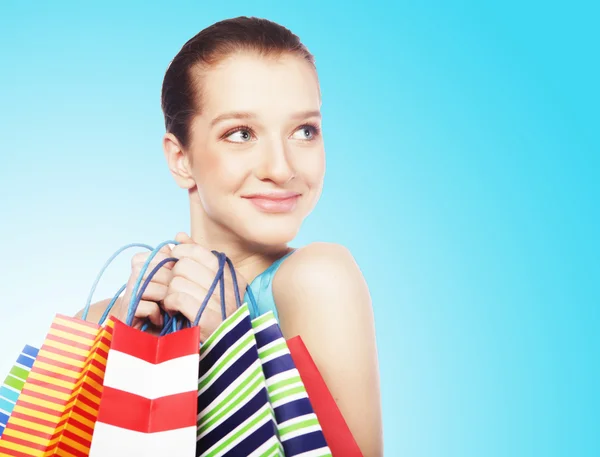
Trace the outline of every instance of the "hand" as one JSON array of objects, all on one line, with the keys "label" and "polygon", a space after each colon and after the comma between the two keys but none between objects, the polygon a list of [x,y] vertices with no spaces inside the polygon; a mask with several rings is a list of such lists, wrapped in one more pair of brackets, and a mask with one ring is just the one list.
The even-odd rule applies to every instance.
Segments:
[{"label": "hand", "polygon": [[[180,313],[193,323],[204,300],[216,276],[218,268],[218,259],[211,251],[197,244],[187,234],[181,233],[174,239],[180,243],[172,249],[171,256],[179,260],[172,269],[172,277],[163,304],[164,309],[170,313]],[[205,341],[223,321],[221,310],[220,286],[218,283],[199,321],[201,341]],[[236,309],[236,302],[231,274],[229,267],[226,263],[224,271],[226,315],[231,315]],[[236,270],[237,281],[239,288],[240,297],[242,301],[247,283]]]},{"label": "hand", "polygon": [[[145,290],[135,313],[132,326],[139,329],[147,317],[155,327],[162,328],[163,323],[163,319],[159,303],[163,301],[167,293],[168,287],[172,277],[172,268],[176,262],[170,262],[166,264],[155,274]],[[125,322],[128,313],[128,309],[131,298],[132,290],[150,253],[151,252],[142,252],[134,255],[131,262],[132,271],[128,281],[124,295],[119,299],[115,305],[116,310],[115,314],[121,321]],[[138,290],[138,295],[145,280],[155,267],[162,261],[172,256],[171,249],[169,246],[164,246],[151,261]]]}]

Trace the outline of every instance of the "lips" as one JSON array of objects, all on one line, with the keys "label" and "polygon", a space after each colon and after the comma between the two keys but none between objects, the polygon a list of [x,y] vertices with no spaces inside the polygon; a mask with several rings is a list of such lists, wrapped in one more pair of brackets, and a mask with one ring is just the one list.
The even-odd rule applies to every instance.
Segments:
[{"label": "lips", "polygon": [[301,194],[294,192],[284,191],[286,192],[257,193],[243,196],[243,198],[249,201],[257,209],[262,212],[271,213],[287,213],[293,211]]}]

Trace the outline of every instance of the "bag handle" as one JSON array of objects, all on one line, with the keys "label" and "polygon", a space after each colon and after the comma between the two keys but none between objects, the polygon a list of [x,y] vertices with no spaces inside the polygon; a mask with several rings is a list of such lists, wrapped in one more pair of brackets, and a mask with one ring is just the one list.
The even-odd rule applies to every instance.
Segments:
[{"label": "bag handle", "polygon": [[[180,244],[176,241],[171,240],[160,243],[156,248],[154,248],[145,262],[136,281],[132,290],[131,297],[128,307],[128,313],[126,318],[126,322],[132,322],[135,312],[137,308],[136,300],[138,300],[138,291],[142,283],[142,280],[152,261],[163,247],[170,244]],[[158,270],[155,268],[157,272]]]},{"label": "bag handle", "polygon": [[[218,259],[219,265],[216,275],[203,301],[194,321],[194,326],[197,326],[204,310],[208,304],[209,300],[218,284],[221,283],[221,295],[224,296],[224,285],[222,280],[224,268],[226,261],[226,255],[219,253],[215,253]],[[125,323],[131,327],[136,310],[146,289],[149,285],[153,278],[164,265],[170,262],[178,262],[177,258],[167,258],[158,263],[148,275],[133,302],[133,306],[128,309],[128,316]],[[162,330],[160,333],[160,337],[178,330],[185,326],[190,327],[190,321],[184,318],[179,323],[176,316],[166,315]],[[147,328],[147,323],[142,328],[143,331]],[[139,277],[142,277],[143,270]]]},{"label": "bag handle", "polygon": [[[242,306],[242,302],[240,294],[239,285],[237,281],[237,277],[235,269],[231,260],[226,256],[226,261],[229,267],[232,278],[232,281],[234,290],[234,294],[236,302],[236,308],[238,309]],[[222,311],[223,321],[227,317],[223,306]]]},{"label": "bag handle", "polygon": [[[219,278],[220,287],[221,309],[222,320],[225,321],[227,317],[226,309],[225,290],[224,272],[223,271],[225,264],[229,267],[232,278],[235,299],[236,301],[236,309],[239,309],[242,305],[237,277],[232,261],[223,253],[213,251],[211,252],[219,258],[219,272],[217,275]],[[197,315],[194,325],[198,325],[201,316],[215,288],[211,287]],[[212,286],[216,286],[214,282]]]},{"label": "bag handle", "polygon": [[[194,320],[193,326],[198,326],[201,316],[209,302],[210,298],[213,294],[216,287],[219,283],[223,285],[224,266],[226,261],[226,257],[224,254],[213,251],[211,252],[218,258],[218,268],[211,286],[210,286]],[[172,327],[171,331],[166,324],[160,334],[160,337],[181,329],[184,327],[188,328],[192,326],[192,324],[189,320],[184,318],[181,322],[177,322],[177,316],[169,317],[169,319],[172,319]],[[221,290],[222,297],[224,295],[224,288],[222,285]]]},{"label": "bag handle", "polygon": [[[236,273],[235,268],[230,258],[227,257],[224,253],[220,253],[216,251],[212,251],[212,253],[218,256],[223,256],[231,274],[234,291],[234,295],[236,302],[236,309],[239,309],[243,305]],[[227,318],[224,288],[224,275],[221,271],[222,277],[220,282],[221,288],[221,313],[223,322]],[[249,300],[254,309],[258,309],[254,295],[249,285],[247,285],[246,288]],[[211,288],[208,295],[210,297],[214,288]],[[196,322],[200,321],[198,315]],[[203,311],[202,307],[199,314]]]},{"label": "bag handle", "polygon": [[[235,269],[232,262],[229,258],[225,258],[230,269],[231,274],[233,283],[235,299],[236,299],[236,308],[238,309],[243,305],[242,301],[236,274]],[[251,307],[258,313],[258,306],[251,288],[247,283],[246,290]],[[223,320],[226,316],[222,310]]]},{"label": "bag handle", "polygon": [[[148,276],[144,282],[139,292],[133,301],[133,305],[128,309],[128,313],[127,318],[125,323],[129,326],[132,325],[135,314],[143,295],[153,278],[164,265],[171,262],[176,262],[179,260],[176,258],[167,258],[158,263],[153,269]],[[142,277],[142,273],[140,273],[140,277]],[[133,298],[133,291],[132,296]]]},{"label": "bag handle", "polygon": [[[199,309],[193,324],[187,319],[177,320],[177,316],[171,316],[166,313],[164,324],[160,336],[166,335],[184,327],[197,326],[205,309],[217,286],[220,285],[221,309],[221,313],[223,321],[227,318],[226,307],[225,292],[224,269],[226,264],[229,269],[231,274],[234,291],[234,295],[236,302],[236,310],[242,306],[242,301],[236,272],[232,261],[223,253],[213,250],[212,253],[218,258],[218,269],[214,279]],[[132,293],[132,297],[126,321],[126,325],[132,325],[134,316],[143,294],[153,278],[164,265],[170,262],[178,262],[177,258],[167,258],[154,267],[145,280],[134,299],[133,291],[138,289],[134,286]],[[171,241],[166,241],[155,248],[148,258],[140,273],[136,285],[138,285],[153,258],[164,245],[174,243]],[[256,302],[251,289],[248,284],[246,288],[250,302],[255,309],[257,308]],[[124,288],[123,286],[113,300],[114,302]],[[148,323],[145,323],[142,328],[142,332],[148,327]]]},{"label": "bag handle", "polygon": [[[87,319],[91,305],[92,299],[99,282],[107,269],[114,260],[119,255],[126,250],[132,248],[137,247],[146,249],[152,251],[153,249],[152,247],[146,244],[140,243],[131,243],[120,248],[107,260],[102,268],[98,274],[94,282],[88,295],[84,309],[81,317],[83,321],[88,320]],[[122,292],[120,290],[119,294]],[[115,304],[111,302],[113,305]]]},{"label": "bag handle", "polygon": [[214,255],[216,255],[218,259],[218,270],[214,280],[209,289],[205,298],[204,299],[193,323],[193,326],[197,326],[204,311],[218,283],[222,286],[220,288],[222,307],[224,307],[225,298],[224,295],[224,267],[226,263],[227,257],[222,253],[216,251],[212,251]]},{"label": "bag handle", "polygon": [[98,323],[101,327],[104,324],[116,302],[122,293],[125,291],[127,284],[124,284],[113,297],[102,315]]}]

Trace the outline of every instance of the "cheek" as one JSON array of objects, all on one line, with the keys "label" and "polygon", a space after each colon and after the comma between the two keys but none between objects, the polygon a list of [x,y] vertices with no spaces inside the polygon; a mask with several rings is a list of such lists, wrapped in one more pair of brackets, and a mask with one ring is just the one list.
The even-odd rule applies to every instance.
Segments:
[{"label": "cheek", "polygon": [[242,165],[239,160],[229,154],[224,154],[219,151],[205,151],[194,164],[194,173],[198,187],[203,188],[205,192],[231,193],[239,189],[245,177]]},{"label": "cheek", "polygon": [[324,178],[325,168],[325,158],[324,151],[322,150],[310,151],[301,151],[297,158],[296,169],[304,181],[311,187],[320,187]]}]

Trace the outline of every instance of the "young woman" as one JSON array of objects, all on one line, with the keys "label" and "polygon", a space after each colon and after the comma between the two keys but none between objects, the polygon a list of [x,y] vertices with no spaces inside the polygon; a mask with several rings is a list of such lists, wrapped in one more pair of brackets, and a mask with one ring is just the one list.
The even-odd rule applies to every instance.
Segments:
[{"label": "young woman", "polygon": [[[382,431],[377,354],[373,315],[368,288],[350,252],[342,246],[328,243],[314,243],[295,250],[287,246],[320,198],[325,170],[324,142],[321,127],[321,95],[313,57],[296,36],[284,27],[263,19],[242,17],[219,22],[203,30],[184,45],[167,70],[162,89],[162,105],[166,126],[163,147],[167,163],[175,182],[188,193],[191,222],[190,234],[177,234],[178,246],[167,248],[155,259],[152,266],[169,256],[180,260],[162,269],[146,290],[136,315],[137,326],[147,318],[156,326],[162,325],[161,309],[182,314],[193,321],[217,270],[217,260],[210,250],[224,252],[233,261],[241,291],[249,285],[257,301],[256,315],[273,309],[286,337],[301,335],[325,379],[365,456],[374,457],[382,455]],[[222,322],[218,288],[200,322],[202,338],[206,338]],[[132,287],[148,254],[138,254],[132,260],[133,269],[128,288],[113,313],[124,319]],[[226,301],[229,314],[235,307],[231,277],[228,273]],[[90,317],[97,321],[108,304],[108,300],[93,305]]]}]

